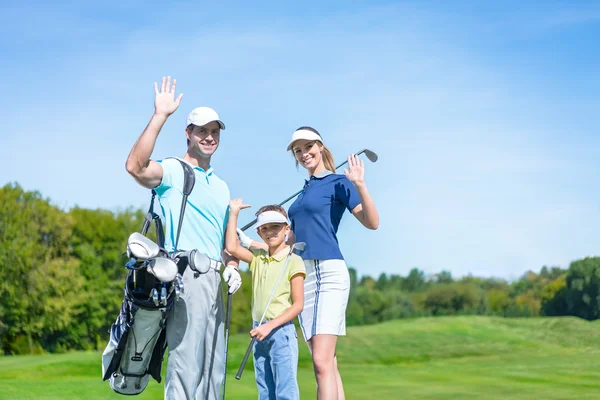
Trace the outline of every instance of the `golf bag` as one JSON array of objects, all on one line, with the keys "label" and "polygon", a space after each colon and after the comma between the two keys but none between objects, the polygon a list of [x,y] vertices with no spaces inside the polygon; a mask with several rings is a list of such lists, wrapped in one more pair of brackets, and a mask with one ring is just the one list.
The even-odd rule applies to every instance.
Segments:
[{"label": "golf bag", "polygon": [[[127,253],[130,258],[126,265],[128,272],[124,289],[124,297],[119,315],[111,327],[109,342],[102,356],[102,370],[103,380],[109,379],[110,386],[117,393],[128,395],[140,394],[146,387],[151,376],[160,384],[162,364],[166,347],[166,327],[168,311],[173,307],[183,289],[182,275],[186,267],[193,264],[190,259],[201,257],[196,251],[168,253],[164,248],[164,237],[163,228],[160,218],[153,210],[156,193],[152,190],[152,197],[141,233],[133,233],[128,240]],[[195,181],[194,170],[184,162],[180,160],[184,173],[183,196],[175,247],[177,249],[187,198],[193,188]],[[145,236],[154,220],[157,239],[157,245]],[[199,259],[196,264],[203,265],[203,260]]]}]

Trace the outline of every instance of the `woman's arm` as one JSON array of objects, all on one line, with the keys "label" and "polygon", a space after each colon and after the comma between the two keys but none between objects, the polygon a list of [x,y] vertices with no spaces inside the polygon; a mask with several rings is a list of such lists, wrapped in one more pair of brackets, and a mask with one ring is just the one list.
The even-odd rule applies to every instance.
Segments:
[{"label": "woman's arm", "polygon": [[268,251],[268,245],[266,245],[266,243],[253,240],[248,236],[240,229],[238,227],[237,232],[238,236],[241,246],[245,247],[247,249],[262,249]]},{"label": "woman's arm", "polygon": [[360,204],[354,207],[351,211],[354,216],[360,221],[362,225],[369,229],[376,230],[379,225],[379,216],[376,207],[366,186],[364,179],[364,161],[360,160],[355,154],[348,157],[348,162],[349,170],[343,169],[346,176],[355,186],[359,195],[360,200]]}]

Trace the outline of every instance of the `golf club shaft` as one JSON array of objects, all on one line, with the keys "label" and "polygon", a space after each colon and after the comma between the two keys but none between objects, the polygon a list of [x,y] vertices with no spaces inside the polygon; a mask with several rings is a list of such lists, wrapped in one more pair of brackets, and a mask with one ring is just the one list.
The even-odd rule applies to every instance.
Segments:
[{"label": "golf club shaft", "polygon": [[[296,246],[291,246],[289,253],[271,293],[264,311],[260,320],[257,326],[260,326],[264,320],[265,317],[270,304],[278,286],[282,276],[286,269],[289,264],[290,259],[295,247]],[[253,346],[256,341],[256,337],[257,336],[253,337],[238,371],[236,375],[236,379],[238,380],[240,379]]]},{"label": "golf club shaft", "polygon": [[[297,192],[291,196],[279,203],[278,205],[281,206],[289,201],[294,198],[301,193],[303,189]],[[251,227],[257,222],[257,218],[256,218],[240,229],[243,231],[245,231]],[[335,168],[336,170],[340,168],[348,163],[348,162],[347,158],[345,161],[340,164]],[[364,153],[367,149],[363,149],[356,153],[357,157],[358,156]]]},{"label": "golf club shaft", "polygon": [[232,294],[228,293],[227,309],[226,320],[225,343],[225,368],[223,382],[222,399],[224,400],[225,398],[226,379],[227,373],[227,361],[228,351],[229,333],[231,317],[232,301]]},{"label": "golf club shaft", "polygon": [[236,376],[235,376],[237,380],[240,380],[244,369],[251,352],[254,345],[256,341],[256,337],[253,337],[248,347],[242,362],[237,372]]}]

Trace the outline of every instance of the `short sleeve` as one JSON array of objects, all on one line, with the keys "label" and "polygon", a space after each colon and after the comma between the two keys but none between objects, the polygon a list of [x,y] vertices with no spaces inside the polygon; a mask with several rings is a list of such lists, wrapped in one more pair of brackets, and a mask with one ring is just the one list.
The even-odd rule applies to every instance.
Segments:
[{"label": "short sleeve", "polygon": [[182,175],[183,171],[182,167],[177,159],[165,159],[156,161],[163,167],[163,176],[161,182],[158,186],[154,188],[155,192],[160,195],[164,193],[173,186],[174,176],[177,172],[178,167]]},{"label": "short sleeve", "polygon": [[290,261],[290,266],[288,276],[288,280],[291,280],[295,275],[302,274],[305,278],[306,274],[306,271],[304,263],[301,257],[297,256],[298,255],[293,255],[291,260]]},{"label": "short sleeve", "polygon": [[337,182],[335,186],[335,190],[336,198],[351,212],[354,208],[360,204],[360,197],[356,188],[355,185],[344,176]]}]

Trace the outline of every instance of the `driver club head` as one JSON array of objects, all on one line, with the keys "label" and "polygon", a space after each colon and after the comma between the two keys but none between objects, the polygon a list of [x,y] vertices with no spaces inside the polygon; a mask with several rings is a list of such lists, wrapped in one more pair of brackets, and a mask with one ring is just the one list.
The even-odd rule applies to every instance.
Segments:
[{"label": "driver club head", "polygon": [[295,249],[301,251],[305,250],[306,244],[305,242],[295,242],[292,247],[292,252]]},{"label": "driver club head", "polygon": [[378,160],[378,157],[376,153],[370,150],[366,149],[364,149],[364,153],[365,155],[369,160],[370,161],[374,163]]}]

